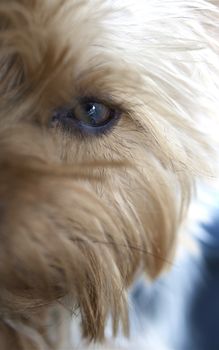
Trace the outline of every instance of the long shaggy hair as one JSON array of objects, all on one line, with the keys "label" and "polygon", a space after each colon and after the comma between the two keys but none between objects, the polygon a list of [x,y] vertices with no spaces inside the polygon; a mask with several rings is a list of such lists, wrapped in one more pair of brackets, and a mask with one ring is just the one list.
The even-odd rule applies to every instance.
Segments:
[{"label": "long shaggy hair", "polygon": [[[83,338],[96,341],[103,340],[106,321],[111,316],[114,335],[121,325],[128,334],[128,318],[126,291],[137,275],[145,270],[147,278],[153,279],[170,266],[174,254],[178,231],[184,223],[189,204],[194,192],[195,178],[214,176],[212,141],[217,131],[219,103],[219,85],[218,35],[219,11],[216,3],[203,0],[123,0],[119,1],[95,0],[1,0],[0,5],[0,273],[0,348],[6,350],[37,350],[70,348],[69,326],[72,321],[68,314],[80,313]],[[54,112],[65,106],[72,106],[77,97],[90,97],[120,110],[120,117],[112,130],[96,136],[67,131],[52,123]]]}]

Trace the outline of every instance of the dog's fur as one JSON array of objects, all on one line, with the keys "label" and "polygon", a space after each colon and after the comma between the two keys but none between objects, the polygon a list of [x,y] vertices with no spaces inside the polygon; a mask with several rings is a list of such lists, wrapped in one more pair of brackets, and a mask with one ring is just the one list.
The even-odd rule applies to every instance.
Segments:
[{"label": "dog's fur", "polygon": [[[143,270],[151,280],[170,267],[177,240],[177,233],[184,221],[193,192],[196,178],[214,175],[212,142],[216,128],[219,106],[219,85],[218,34],[219,12],[216,1],[164,0],[0,0],[0,276],[0,348],[6,350],[70,349],[68,329],[70,321],[68,311],[80,314],[84,339],[97,341],[103,340],[106,321],[111,315],[114,334],[121,323],[128,333],[128,318],[126,300],[126,289]],[[53,110],[68,105],[78,96],[91,96],[118,108],[122,114],[120,120],[111,131],[101,136],[87,136],[73,135],[51,125]]]}]

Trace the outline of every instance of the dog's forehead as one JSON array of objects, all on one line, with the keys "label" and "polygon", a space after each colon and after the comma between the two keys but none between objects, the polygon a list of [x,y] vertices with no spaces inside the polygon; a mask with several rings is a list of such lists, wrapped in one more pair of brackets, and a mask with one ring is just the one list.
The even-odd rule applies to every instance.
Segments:
[{"label": "dog's forehead", "polygon": [[[68,38],[71,46],[75,51],[79,47],[83,47],[85,51],[89,47],[103,48],[111,50],[124,45],[129,38],[129,42],[138,35],[142,34],[142,25],[146,19],[142,12],[145,7],[145,2],[137,0],[137,2],[130,0],[114,1],[99,0],[89,1],[67,0],[64,2],[50,2],[47,5],[48,9],[40,9],[47,12],[47,20],[43,23],[39,23],[39,25],[44,24],[44,29],[48,29],[51,34],[57,33],[57,39],[59,38],[65,42]],[[43,15],[40,20],[44,20]],[[54,8],[55,10],[55,17],[54,14]]]},{"label": "dog's forehead", "polygon": [[[79,86],[78,81],[81,76],[86,77],[86,87],[102,84],[103,80],[107,81],[108,85],[106,89],[110,92],[109,86],[115,79],[108,79],[109,75],[118,74],[122,71],[123,79],[125,79],[124,69],[129,70],[133,70],[128,65],[136,62],[136,54],[142,47],[142,38],[144,35],[142,28],[142,24],[145,20],[140,9],[145,6],[143,1],[124,0],[120,1],[96,0],[92,1],[84,0],[65,0],[64,2],[59,0],[33,1],[22,0],[20,3],[25,5],[22,10],[25,21],[19,24],[18,30],[16,35],[21,34],[19,52],[22,52],[22,61],[25,67],[25,71],[28,72],[27,77],[31,77],[44,68],[45,73],[41,80],[53,79],[55,73],[62,88],[68,90],[69,86]],[[96,75],[90,84],[88,77],[93,71]],[[65,81],[68,81],[68,87],[65,88]],[[119,85],[120,77],[116,84]],[[100,88],[98,88],[97,95]]]},{"label": "dog's forehead", "polygon": [[[183,1],[167,0],[169,1],[153,0],[119,0],[95,0],[91,1],[85,0],[65,0],[65,2],[58,0],[36,1],[35,17],[38,31],[42,33],[42,39],[47,43],[52,40],[56,41],[55,49],[60,50],[65,45],[69,47],[70,51],[70,55],[75,56],[85,63],[87,68],[91,58],[98,55],[100,52],[102,58],[110,56],[116,57],[117,61],[123,61],[141,65],[142,60],[145,66],[145,59],[152,56],[155,61],[160,61],[159,55],[167,52],[174,51],[174,56],[179,49],[193,49],[200,47],[200,41],[197,40],[196,28],[192,28],[195,11],[198,6],[199,1],[191,6],[188,0]],[[212,5],[203,3],[203,10],[209,10]],[[189,25],[184,19],[191,20]],[[168,55],[168,59],[172,58]]]},{"label": "dog's forehead", "polygon": [[[33,27],[29,34],[32,40],[32,63],[38,54],[45,57],[42,53],[52,48],[53,56],[56,57],[60,55],[60,52],[65,52],[66,61],[70,59],[67,69],[71,69],[73,74],[81,75],[81,71],[102,65],[114,67],[114,71],[119,66],[130,64],[133,68],[137,64],[140,66],[142,62],[146,62],[147,56],[156,43],[162,41],[163,32],[163,26],[168,23],[167,29],[164,33],[173,32],[171,25],[167,20],[168,6],[162,6],[162,1],[124,0],[119,1],[113,0],[95,0],[91,1],[85,0],[66,0],[65,2],[58,0],[36,1],[34,9],[30,9],[31,15],[28,21],[28,27]],[[175,7],[172,0],[170,0],[173,10]],[[155,55],[152,56],[156,59]]]},{"label": "dog's forehead", "polygon": [[180,2],[176,2],[169,0],[166,5],[160,0],[151,1],[137,0],[95,0],[91,1],[85,0],[65,0],[65,2],[58,0],[44,2],[42,1],[36,2],[35,13],[34,15],[38,26],[37,30],[43,30],[45,38],[56,34],[57,48],[62,46],[59,40],[63,43],[68,42],[73,50],[78,54],[77,48],[80,48],[86,51],[92,47],[93,53],[98,50],[104,49],[105,53],[121,50],[123,58],[130,59],[132,58],[131,54],[138,53],[150,43],[156,41],[161,41],[164,34],[164,27],[166,27],[165,35],[173,34],[173,19],[180,11],[186,13],[186,6],[180,6]]}]

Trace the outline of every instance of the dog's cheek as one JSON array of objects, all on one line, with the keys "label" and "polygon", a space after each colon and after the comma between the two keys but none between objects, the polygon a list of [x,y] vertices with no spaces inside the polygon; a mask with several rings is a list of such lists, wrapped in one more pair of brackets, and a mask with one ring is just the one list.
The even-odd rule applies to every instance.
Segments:
[{"label": "dog's cheek", "polygon": [[[111,234],[108,239],[113,245],[113,251],[118,266],[123,277],[127,284],[132,283],[136,275],[144,269],[148,277],[153,279],[158,276],[161,272],[171,267],[177,238],[177,232],[182,221],[188,206],[188,200],[192,186],[192,182],[190,176],[180,173],[180,177],[172,173],[153,157],[148,157],[139,150],[140,158],[138,163],[137,154],[131,165],[123,169],[115,171],[108,170],[108,175],[103,183],[98,185],[96,189],[97,194],[101,197],[102,202],[106,204],[116,224],[117,228],[115,235]],[[141,161],[145,158],[145,162]]]},{"label": "dog's cheek", "polygon": [[82,317],[82,324],[85,335],[91,338],[102,338],[104,334],[104,327],[108,314],[112,312],[116,326],[119,316],[125,320],[125,305],[123,289],[124,283],[113,252],[112,243],[108,240],[106,232],[116,232],[117,228],[110,216],[94,195],[83,188],[73,181],[63,177],[44,176],[26,171],[21,178],[17,169],[13,170],[6,167],[1,170],[0,183],[1,212],[0,235],[1,246],[0,263],[0,282],[2,286],[0,293],[1,312],[5,318],[25,316],[42,307],[46,307],[70,294],[73,303],[68,307],[80,308]]}]

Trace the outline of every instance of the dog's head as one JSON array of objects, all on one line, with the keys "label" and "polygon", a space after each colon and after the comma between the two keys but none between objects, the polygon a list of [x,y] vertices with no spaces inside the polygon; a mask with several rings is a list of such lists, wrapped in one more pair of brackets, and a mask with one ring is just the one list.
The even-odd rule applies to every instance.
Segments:
[{"label": "dog's head", "polygon": [[218,99],[218,69],[216,33],[218,16],[218,10],[209,2],[197,1],[192,6],[189,0],[118,1],[44,0],[2,0],[0,6],[0,240],[0,312],[2,319],[30,322],[31,316],[38,309],[45,310],[68,295],[72,301],[72,307],[80,307],[84,334],[92,338],[103,338],[105,321],[111,312],[115,332],[121,319],[126,327],[125,290],[140,271],[145,270],[149,278],[154,278],[170,264],[176,240],[176,233],[184,218],[193,189],[194,179],[209,173],[211,145],[204,132],[217,111]]}]

